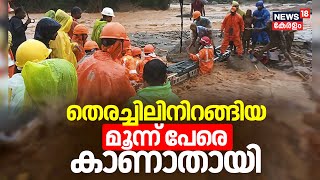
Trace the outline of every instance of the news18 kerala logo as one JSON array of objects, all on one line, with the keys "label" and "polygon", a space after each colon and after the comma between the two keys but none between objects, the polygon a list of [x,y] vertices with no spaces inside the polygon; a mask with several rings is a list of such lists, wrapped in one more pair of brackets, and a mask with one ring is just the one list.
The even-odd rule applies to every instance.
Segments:
[{"label": "news18 kerala logo", "polygon": [[303,19],[307,18],[311,18],[310,17],[311,12],[309,8],[300,9],[300,12],[273,12],[273,19],[272,26],[272,30],[285,31],[299,30],[303,30]]}]

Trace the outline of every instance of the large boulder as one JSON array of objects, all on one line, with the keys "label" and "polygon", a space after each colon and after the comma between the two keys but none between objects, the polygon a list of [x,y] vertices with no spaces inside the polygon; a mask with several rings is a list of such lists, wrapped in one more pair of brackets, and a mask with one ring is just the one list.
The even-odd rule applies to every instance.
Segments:
[{"label": "large boulder", "polygon": [[232,70],[239,71],[244,71],[242,72],[248,71],[263,70],[263,71],[267,70],[266,66],[261,63],[261,62],[254,58],[252,59],[250,59],[249,55],[244,55],[244,57],[245,58],[241,59],[236,55],[231,55],[227,61],[227,68],[234,69]]}]

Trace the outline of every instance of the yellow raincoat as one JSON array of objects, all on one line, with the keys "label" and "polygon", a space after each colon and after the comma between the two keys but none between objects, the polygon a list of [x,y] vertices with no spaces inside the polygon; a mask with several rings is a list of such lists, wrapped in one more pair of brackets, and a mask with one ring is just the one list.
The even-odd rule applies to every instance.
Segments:
[{"label": "yellow raincoat", "polygon": [[49,45],[52,50],[51,57],[52,58],[56,58],[65,59],[72,63],[76,68],[77,62],[76,57],[74,53],[73,52],[73,46],[68,35],[68,33],[71,27],[73,21],[72,17],[63,11],[59,9],[56,13],[55,18],[56,21],[61,24],[61,28],[59,29],[58,34],[55,40],[51,41]]}]

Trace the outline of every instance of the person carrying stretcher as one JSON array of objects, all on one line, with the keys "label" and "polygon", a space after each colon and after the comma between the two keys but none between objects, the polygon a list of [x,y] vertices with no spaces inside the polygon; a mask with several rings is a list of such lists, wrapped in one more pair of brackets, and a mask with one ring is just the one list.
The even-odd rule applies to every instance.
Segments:
[{"label": "person carrying stretcher", "polygon": [[200,43],[202,48],[201,49],[198,54],[189,54],[190,59],[194,61],[199,61],[199,64],[200,74],[209,74],[212,72],[214,65],[214,52],[210,37],[205,36],[201,38]]}]

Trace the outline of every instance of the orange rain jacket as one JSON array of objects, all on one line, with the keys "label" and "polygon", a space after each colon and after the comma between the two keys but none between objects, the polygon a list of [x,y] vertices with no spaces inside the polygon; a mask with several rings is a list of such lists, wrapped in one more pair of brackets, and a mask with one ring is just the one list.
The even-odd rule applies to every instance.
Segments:
[{"label": "orange rain jacket", "polygon": [[147,56],[146,55],[143,61],[140,61],[140,62],[137,67],[138,76],[139,78],[139,82],[143,82],[143,72],[145,64],[153,59],[161,59],[154,54],[151,54]]},{"label": "orange rain jacket", "polygon": [[78,63],[85,55],[84,44],[87,42],[83,42],[82,38],[80,37],[82,36],[73,35],[72,40],[74,42],[78,44],[78,46],[74,47],[77,49],[74,52],[74,53],[76,57]]},{"label": "orange rain jacket", "polygon": [[[243,52],[243,48],[241,40],[241,35],[240,37],[241,32],[244,32],[244,23],[243,18],[238,14],[233,15],[229,14],[224,18],[222,25],[221,26],[221,30],[224,31],[224,39],[221,46],[221,52],[224,53],[228,46],[230,41],[233,41],[235,46],[237,47],[237,50],[238,54],[242,54]],[[230,29],[234,29],[231,35],[230,33],[232,30]]]},{"label": "orange rain jacket", "polygon": [[131,56],[127,55],[123,57],[123,62],[124,62],[123,64],[126,68],[128,71],[129,76],[129,80],[132,81],[139,82],[139,78],[137,70],[137,67],[141,60],[139,58],[135,58]]},{"label": "orange rain jacket", "polygon": [[194,55],[195,54],[190,54],[190,59],[192,59],[194,61],[199,61],[199,64],[200,74],[210,74],[212,72],[214,65],[214,55],[213,46],[205,46],[204,48],[200,50],[198,54]]},{"label": "orange rain jacket", "polygon": [[94,53],[89,59],[80,64],[77,69],[78,79],[78,104],[81,105],[91,104],[104,105],[116,105],[121,107],[127,102],[129,98],[135,96],[135,89],[131,85],[129,79],[126,74],[126,69],[121,65],[117,63],[112,59],[110,54],[99,50]]}]

